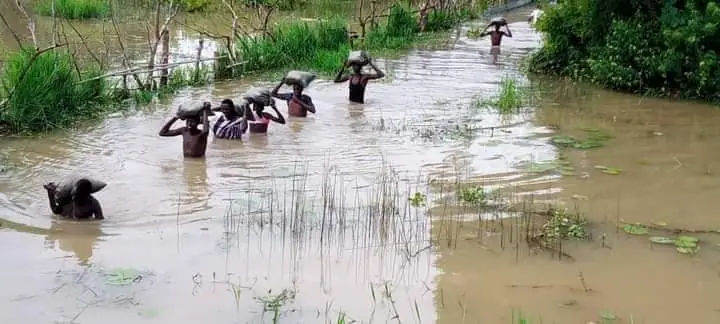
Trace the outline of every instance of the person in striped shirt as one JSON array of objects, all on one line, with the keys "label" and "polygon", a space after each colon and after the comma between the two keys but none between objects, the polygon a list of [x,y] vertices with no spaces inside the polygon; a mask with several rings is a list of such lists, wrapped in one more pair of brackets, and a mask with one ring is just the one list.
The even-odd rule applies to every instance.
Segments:
[{"label": "person in striped shirt", "polygon": [[[242,135],[245,134],[248,129],[248,123],[243,114],[238,113],[234,103],[231,99],[224,99],[221,103],[220,110],[222,114],[215,123],[213,127],[213,132],[216,138],[227,139],[234,139],[241,140]],[[241,110],[250,109],[245,104]]]}]

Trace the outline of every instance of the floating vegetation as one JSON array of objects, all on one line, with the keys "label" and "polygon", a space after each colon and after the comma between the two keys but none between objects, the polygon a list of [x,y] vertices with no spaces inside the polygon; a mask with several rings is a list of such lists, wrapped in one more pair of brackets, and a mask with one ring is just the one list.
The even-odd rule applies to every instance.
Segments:
[{"label": "floating vegetation", "polygon": [[622,173],[622,169],[614,168],[601,165],[595,165],[594,168],[602,171],[603,173],[613,175],[617,175],[621,173]]},{"label": "floating vegetation", "polygon": [[629,234],[634,235],[646,235],[649,233],[648,228],[641,224],[625,224],[623,227],[623,231],[624,231]]},{"label": "floating vegetation", "polygon": [[523,161],[517,164],[517,167],[521,168],[526,172],[535,174],[548,173],[555,173],[560,174],[564,176],[572,176],[576,175],[576,171],[571,162],[563,159],[558,159],[560,160],[545,162],[541,162]]},{"label": "floating vegetation", "polygon": [[551,216],[543,226],[543,237],[547,240],[553,241],[574,239],[575,240],[583,240],[589,238],[588,228],[588,221],[578,214],[569,214],[567,209],[555,209],[551,211]]},{"label": "floating vegetation", "polygon": [[111,270],[106,273],[106,282],[108,285],[119,286],[126,286],[138,282],[142,279],[142,275],[136,270],[128,268],[117,268]]},{"label": "floating vegetation", "polygon": [[586,137],[582,139],[566,135],[559,135],[551,137],[551,143],[559,147],[581,149],[591,149],[603,147],[608,140],[612,138],[612,136],[599,130],[591,129],[582,129],[586,133]]},{"label": "floating vegetation", "polygon": [[649,239],[650,243],[660,244],[674,244],[675,242],[676,241],[671,238],[667,237],[655,236],[649,237]]},{"label": "floating vegetation", "polygon": [[281,309],[290,303],[294,301],[296,294],[294,290],[287,289],[283,289],[282,292],[276,295],[273,295],[271,290],[268,291],[268,295],[260,297],[255,297],[255,299],[263,305],[263,312],[271,312],[273,315],[272,323],[279,323]]},{"label": "floating vegetation", "polygon": [[680,236],[673,241],[676,247],[676,251],[682,254],[689,254],[693,255],[698,252],[699,248],[697,244],[699,240],[697,238],[690,236]]},{"label": "floating vegetation", "polygon": [[476,205],[485,205],[488,200],[488,196],[483,187],[477,187],[465,188],[461,189],[459,193],[459,197],[460,201],[467,204]]},{"label": "floating vegetation", "polygon": [[426,196],[426,195],[419,192],[415,192],[408,200],[410,201],[411,206],[416,207],[420,207],[425,206]]}]

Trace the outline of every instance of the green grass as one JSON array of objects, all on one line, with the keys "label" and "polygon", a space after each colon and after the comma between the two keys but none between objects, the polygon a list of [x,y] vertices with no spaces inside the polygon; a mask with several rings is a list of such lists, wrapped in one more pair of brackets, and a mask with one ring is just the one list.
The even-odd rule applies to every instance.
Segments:
[{"label": "green grass", "polygon": [[36,12],[41,15],[48,16],[52,16],[53,12],[52,3],[55,1],[55,11],[56,15],[69,19],[85,19],[106,17],[109,13],[110,8],[107,0],[42,0],[37,3]]},{"label": "green grass", "polygon": [[490,107],[497,110],[499,113],[504,114],[518,113],[530,98],[530,94],[527,88],[520,86],[517,80],[506,75],[501,81],[497,96],[490,98],[481,98],[475,102],[475,106],[480,107]]},{"label": "green grass", "polygon": [[[15,133],[31,133],[47,131],[65,126],[76,120],[94,116],[106,106],[99,104],[106,93],[107,83],[103,80],[99,80],[76,84],[80,79],[70,54],[61,50],[45,52],[33,61],[34,50],[25,49],[9,57],[5,65],[0,81],[0,102],[5,102],[0,108],[0,124],[8,131]],[[99,71],[84,73],[83,77],[90,77],[100,75]]]},{"label": "green grass", "polygon": [[[244,67],[246,72],[267,72],[284,68],[302,69],[325,75],[332,75],[341,67],[351,49],[347,33],[348,20],[332,18],[318,22],[289,22],[276,25],[271,32],[272,37],[264,36],[241,38],[236,45],[238,52],[246,63]],[[391,8],[387,19],[368,32],[362,48],[376,53],[391,50],[407,49],[428,36],[419,33],[415,14],[406,6],[396,5]],[[458,22],[475,17],[474,13],[478,11],[468,9],[452,13],[435,11],[428,18],[427,31],[432,32],[446,30],[455,26]]]}]

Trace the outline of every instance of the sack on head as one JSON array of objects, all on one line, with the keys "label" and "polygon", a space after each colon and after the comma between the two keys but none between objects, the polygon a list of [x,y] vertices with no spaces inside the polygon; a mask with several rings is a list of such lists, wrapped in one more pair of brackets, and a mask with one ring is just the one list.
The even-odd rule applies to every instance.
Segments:
[{"label": "sack on head", "polygon": [[[250,103],[256,103],[261,104],[267,106],[271,105],[274,101],[271,96],[271,92],[266,89],[254,88],[250,88],[242,97],[242,99],[246,100]],[[242,108],[242,102],[241,105]]]},{"label": "sack on head", "polygon": [[353,65],[358,65],[362,66],[368,64],[369,62],[369,57],[366,51],[353,51],[349,53],[347,61],[348,61],[348,64]]},{"label": "sack on head", "polygon": [[289,85],[300,85],[303,89],[308,87],[312,81],[316,78],[316,75],[312,73],[303,71],[289,71],[285,77],[285,83]]},{"label": "sack on head", "polygon": [[[183,107],[182,105],[178,108],[177,117],[183,120],[188,119],[186,118],[200,117],[202,113],[204,108],[206,108],[204,104],[199,104],[197,105],[190,106],[186,107]],[[212,112],[208,113],[212,114]]]},{"label": "sack on head", "polygon": [[65,178],[59,183],[57,184],[57,188],[55,192],[55,198],[58,202],[65,201],[69,201],[72,199],[72,195],[76,186],[76,184],[79,180],[84,179],[88,180],[91,184],[92,188],[90,193],[96,193],[103,189],[107,186],[107,183],[90,177],[77,175],[72,175]]},{"label": "sack on head", "polygon": [[507,25],[507,22],[505,18],[501,16],[497,17],[496,17],[491,20],[489,25],[496,25],[500,27]]}]

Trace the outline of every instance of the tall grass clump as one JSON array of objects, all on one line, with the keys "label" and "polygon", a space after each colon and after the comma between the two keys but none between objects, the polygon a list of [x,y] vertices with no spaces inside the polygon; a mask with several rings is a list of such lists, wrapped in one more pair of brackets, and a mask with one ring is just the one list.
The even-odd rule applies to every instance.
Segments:
[{"label": "tall grass clump", "polygon": [[387,20],[373,29],[367,34],[365,42],[366,47],[377,49],[393,49],[406,48],[410,46],[419,30],[415,16],[409,8],[403,5],[396,4],[391,7]]},{"label": "tall grass clump", "polygon": [[500,87],[500,91],[499,95],[497,99],[496,105],[499,110],[503,112],[510,112],[515,111],[521,108],[523,104],[523,94],[516,80],[507,76],[502,79]]},{"label": "tall grass clump", "polygon": [[249,72],[255,72],[272,70],[290,66],[294,68],[311,70],[319,73],[328,74],[336,72],[342,65],[350,49],[347,32],[344,21],[336,19],[319,22],[292,22],[280,24],[274,27],[268,36],[246,37],[239,40],[237,49],[245,62],[245,70]]},{"label": "tall grass clump", "polygon": [[[35,50],[24,49],[8,58],[0,79],[0,102],[4,103],[0,108],[0,124],[9,131],[16,133],[31,133],[47,131],[68,125],[75,120],[91,117],[100,110],[101,105],[93,105],[101,100],[106,92],[107,84],[103,79],[80,83],[80,77],[75,67],[72,55],[62,51],[51,51],[36,55]],[[100,75],[100,71],[87,72],[84,76],[89,78]]]},{"label": "tall grass clump", "polygon": [[85,19],[106,17],[109,13],[110,8],[107,0],[45,0],[40,0],[37,5],[36,10],[38,14],[46,16],[52,16],[53,12],[52,5],[54,1],[55,1],[55,15],[70,19]]}]

